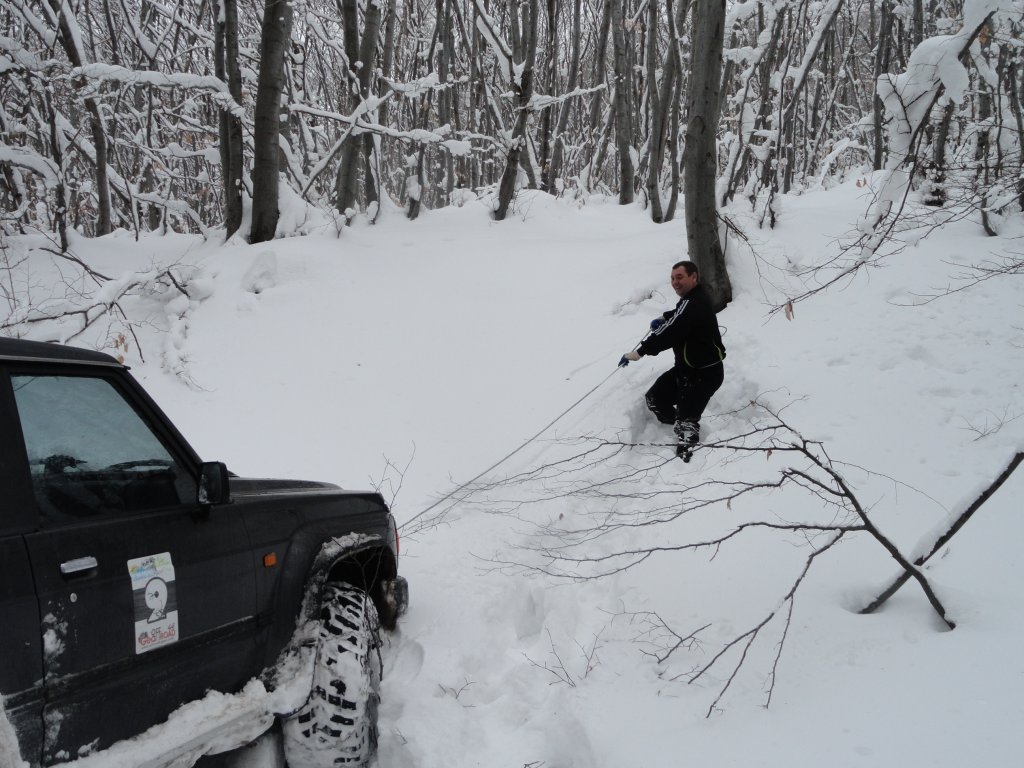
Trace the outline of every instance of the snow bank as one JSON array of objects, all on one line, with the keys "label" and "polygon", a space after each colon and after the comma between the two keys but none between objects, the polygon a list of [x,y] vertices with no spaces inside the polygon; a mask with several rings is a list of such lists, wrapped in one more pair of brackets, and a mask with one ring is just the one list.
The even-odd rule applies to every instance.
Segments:
[{"label": "snow bank", "polygon": [[22,760],[15,732],[7,717],[3,704],[3,697],[0,697],[0,765],[4,768],[29,768],[28,763]]}]

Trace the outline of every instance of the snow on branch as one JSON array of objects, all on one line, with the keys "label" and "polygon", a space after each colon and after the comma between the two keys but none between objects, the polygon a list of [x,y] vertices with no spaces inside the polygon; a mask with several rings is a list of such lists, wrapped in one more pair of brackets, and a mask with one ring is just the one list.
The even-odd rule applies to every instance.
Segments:
[{"label": "snow on branch", "polygon": [[[803,88],[813,65],[817,61],[820,50],[826,35],[830,31],[844,4],[844,0],[831,0],[818,14],[813,22],[814,30],[809,43],[806,47],[801,61],[796,70],[789,73],[793,78],[792,90],[794,94],[799,94]],[[795,96],[787,107],[787,116],[796,108],[797,101]]]},{"label": "snow on branch", "polygon": [[540,95],[535,95],[531,98],[529,109],[533,111],[538,111],[553,106],[558,105],[570,99],[589,95],[601,91],[607,90],[607,84],[603,83],[597,86],[589,88],[577,88],[571,91],[558,96]]},{"label": "snow on branch", "polygon": [[421,96],[430,91],[438,91],[450,88],[450,84],[440,84],[438,76],[436,72],[432,72],[424,77],[405,83],[399,82],[384,78],[384,81],[390,89],[405,97],[416,97]]},{"label": "snow on branch", "polygon": [[877,85],[878,94],[890,119],[889,159],[875,197],[863,219],[860,228],[865,235],[859,263],[863,263],[872,257],[892,230],[906,201],[917,162],[916,150],[933,107],[942,99],[956,103],[962,100],[970,82],[964,61],[979,34],[997,12],[1011,10],[1012,0],[966,0],[963,11],[964,23],[956,34],[933,37],[923,41],[911,54],[905,71],[898,75],[881,75]]},{"label": "snow on branch", "polygon": [[[289,111],[303,113],[348,124],[360,132],[369,132],[418,144],[431,144],[443,146],[454,154],[464,154],[469,152],[467,142],[450,138],[450,126],[442,126],[435,131],[423,129],[400,130],[377,123],[366,122],[360,119],[362,115],[371,112],[380,102],[385,100],[388,96],[378,99],[369,99],[364,102],[350,115],[334,112],[303,104],[290,104]],[[475,134],[472,138],[487,139],[491,138]]]},{"label": "snow on branch", "polygon": [[30,72],[43,72],[52,68],[62,66],[58,60],[52,59],[41,59],[33,53],[25,49],[21,43],[9,37],[0,35],[0,55],[10,58],[0,58],[0,74],[4,74],[10,71],[23,70]]},{"label": "snow on branch", "polygon": [[476,19],[476,27],[487,42],[496,57],[506,79],[511,82],[513,78],[513,54],[511,48],[498,33],[494,19],[487,14],[480,0],[474,0],[474,5],[477,12]]},{"label": "snow on branch", "polygon": [[123,11],[123,17],[131,31],[135,43],[147,58],[153,59],[157,56],[158,48],[157,44],[146,35],[142,28],[141,21],[124,0],[121,0],[121,7]]},{"label": "snow on branch", "polygon": [[73,69],[70,74],[72,78],[80,76],[95,82],[115,82],[126,85],[137,85],[144,84],[162,88],[181,88],[209,92],[216,103],[224,110],[238,117],[244,117],[245,109],[233,99],[225,82],[219,78],[212,76],[195,75],[187,73],[163,73],[147,70],[134,70],[115,65],[102,63],[94,63]]},{"label": "snow on branch", "polygon": [[736,26],[742,23],[757,13],[762,4],[757,0],[749,0],[746,2],[738,2],[734,3],[728,8],[725,25],[726,29],[732,29]]},{"label": "snow on branch", "polygon": [[60,171],[56,165],[48,158],[22,148],[0,143],[0,163],[6,163],[28,169],[42,176],[48,186],[56,186],[59,182]]},{"label": "snow on branch", "polygon": [[163,337],[161,354],[165,368],[192,386],[183,349],[191,313],[206,296],[205,288],[193,283],[197,268],[177,261],[169,264],[151,264],[147,269],[127,271],[117,276],[103,274],[91,267],[71,250],[62,252],[55,246],[30,246],[29,251],[35,251],[30,260],[28,253],[13,266],[0,255],[0,262],[8,271],[16,267],[21,275],[15,279],[28,285],[29,275],[37,271],[52,272],[57,278],[38,288],[49,293],[24,302],[8,300],[7,316],[0,315],[0,333],[21,336],[28,327],[36,327],[35,336],[66,343],[85,338],[93,342],[105,339],[120,351],[127,354],[131,337],[141,361],[146,357],[134,329],[141,323],[132,319],[141,301],[146,307],[146,324],[153,323],[157,316],[152,314],[154,304],[162,309],[166,333]]},{"label": "snow on branch", "polygon": [[[20,17],[27,27],[33,31],[47,47],[55,46],[57,37],[54,25],[43,21],[30,10],[25,2],[9,2],[9,0],[0,0],[0,7],[13,16]],[[44,13],[47,9],[43,3]]]}]

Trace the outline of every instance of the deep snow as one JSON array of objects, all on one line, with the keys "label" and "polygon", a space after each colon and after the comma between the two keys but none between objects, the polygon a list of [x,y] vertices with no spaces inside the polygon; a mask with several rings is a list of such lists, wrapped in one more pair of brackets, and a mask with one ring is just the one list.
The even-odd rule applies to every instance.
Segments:
[{"label": "deep snow", "polygon": [[[236,473],[329,480],[350,488],[379,486],[405,529],[401,570],[411,583],[411,609],[385,647],[378,765],[422,768],[493,765],[598,768],[616,766],[1012,766],[1024,763],[1024,664],[1019,653],[1024,614],[1019,471],[925,569],[958,626],[947,632],[915,584],[908,584],[875,616],[855,613],[899,569],[875,541],[858,533],[818,558],[797,595],[767,710],[765,704],[783,618],[766,625],[722,699],[712,707],[741,651],[691,685],[690,674],[775,609],[820,538],[757,530],[715,548],[661,553],[622,573],[596,580],[555,579],[535,568],[590,573],[544,559],[542,551],[586,525],[675,509],[707,480],[774,478],[792,457],[703,449],[689,466],[672,459],[670,433],[642,409],[642,392],[671,363],[668,353],[616,371],[615,364],[642,336],[650,319],[674,303],[667,275],[686,244],[682,222],[654,226],[641,209],[595,198],[582,208],[538,194],[522,194],[508,222],[490,222],[482,202],[426,213],[414,223],[389,210],[375,227],[359,221],[339,237],[325,231],[259,245],[205,243],[185,236],[135,238],[128,232],[73,243],[77,254],[103,273],[120,275],[175,261],[190,266],[192,301],[168,294],[126,299],[144,355],[130,342],[126,362],[206,460],[224,460]],[[1002,276],[942,297],[972,263],[1016,250],[1012,221],[1004,238],[986,238],[975,222],[961,221],[795,307],[793,319],[768,311],[820,279],[795,273],[830,258],[867,205],[866,188],[851,182],[833,190],[783,198],[779,228],[761,231],[740,207],[728,212],[751,239],[729,241],[735,301],[725,312],[726,382],[705,414],[707,440],[728,441],[765,418],[748,405],[755,399],[778,410],[806,438],[821,441],[876,523],[908,556],[941,523],[970,503],[1024,445],[1024,279]],[[606,531],[575,552],[591,557],[630,547],[687,543],[718,535],[739,521],[831,520],[835,513],[810,493],[790,489],[691,513],[664,525]],[[140,741],[79,761],[81,768],[133,766],[146,747]],[[469,488],[445,498],[593,389],[549,430]],[[683,636],[699,629],[696,643],[659,664],[653,658],[670,640],[650,622],[655,618]],[[272,747],[236,755],[236,766],[270,768],[280,761]],[[571,459],[603,439],[634,445],[587,463]],[[117,322],[97,327],[76,342],[110,350]],[[46,289],[44,253],[33,254],[34,296]],[[196,723],[181,717],[149,739],[179,737]],[[30,331],[35,338],[67,337],[71,327],[46,324]],[[226,707],[219,699],[193,709],[202,720]],[[252,707],[267,705],[265,692],[249,690]]]}]

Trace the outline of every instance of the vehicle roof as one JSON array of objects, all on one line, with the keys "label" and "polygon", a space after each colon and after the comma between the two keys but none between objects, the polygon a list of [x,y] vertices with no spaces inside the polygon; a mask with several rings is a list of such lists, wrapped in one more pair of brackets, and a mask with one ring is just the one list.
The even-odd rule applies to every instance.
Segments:
[{"label": "vehicle roof", "polygon": [[124,367],[117,360],[106,354],[92,350],[52,343],[0,337],[0,360],[63,362],[85,364],[114,365]]}]

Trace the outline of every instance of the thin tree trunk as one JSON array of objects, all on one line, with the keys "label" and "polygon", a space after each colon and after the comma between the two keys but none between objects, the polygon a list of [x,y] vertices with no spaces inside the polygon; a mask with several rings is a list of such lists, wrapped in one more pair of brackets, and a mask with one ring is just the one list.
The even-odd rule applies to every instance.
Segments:
[{"label": "thin tree trunk", "polygon": [[[593,175],[603,167],[608,145],[610,141],[615,115],[614,110],[609,106],[605,114],[602,126],[598,132],[595,144],[595,154],[591,161],[589,170],[587,173],[588,180],[587,185],[588,190],[593,188]],[[612,100],[614,100],[614,91],[612,95]]]},{"label": "thin tree trunk", "polygon": [[[112,232],[112,214],[110,192],[108,180],[108,151],[105,127],[97,103],[93,98],[87,97],[83,102],[89,117],[94,153],[95,176],[97,199],[97,216],[95,233],[98,237]],[[78,26],[74,18],[68,18],[69,8],[66,2],[59,0],[48,0],[50,7],[58,18],[58,31],[61,44],[72,66],[76,68],[82,67],[84,63],[81,52],[76,43],[76,35],[71,25]],[[84,83],[76,83],[76,87],[81,87]]]},{"label": "thin tree trunk", "polygon": [[254,140],[252,224],[250,242],[254,244],[271,240],[275,237],[280,212],[278,196],[280,160],[279,136],[280,132],[281,98],[284,84],[284,65],[286,49],[289,44],[292,20],[292,9],[289,0],[266,0],[261,32],[260,65],[254,120]]},{"label": "thin tree trunk", "polygon": [[[1024,141],[1024,113],[1022,113],[1017,73],[1018,69],[1018,61],[1011,61],[1006,71],[1007,83],[1006,90],[1008,95],[1010,108],[1015,120],[1019,141]],[[1017,180],[1016,185],[1018,204],[1024,210],[1024,157],[1018,155],[1017,162]]]},{"label": "thin tree trunk", "polygon": [[[243,212],[242,199],[243,145],[241,118],[222,108],[219,113],[219,131],[226,239],[230,238],[241,225]],[[218,77],[227,82],[229,90],[236,103],[241,103],[241,77],[239,64],[237,0],[220,0],[222,13],[218,15],[215,39],[215,70]]]},{"label": "thin tree trunk", "polygon": [[[362,41],[360,47],[360,97],[365,101],[370,97],[376,65],[382,16],[379,4],[375,2],[369,2],[364,15],[364,27]],[[379,202],[379,196],[376,171],[374,167],[374,161],[377,156],[376,148],[377,144],[374,134],[368,132],[362,136],[364,159],[364,184],[368,209]]]},{"label": "thin tree trunk", "polygon": [[[545,74],[547,78],[547,89],[549,93],[555,94],[559,88],[558,71],[558,8],[555,0],[547,0],[547,37]],[[552,124],[553,114],[557,111],[553,107],[543,110],[540,119],[540,137],[539,166],[541,170],[540,188],[547,192],[551,191],[550,161],[552,136],[555,129]]]},{"label": "thin tree trunk", "polygon": [[[574,99],[568,99],[560,105],[558,118],[553,137],[552,155],[544,186],[551,194],[558,194],[558,180],[561,176],[564,153],[564,136],[571,113]],[[567,88],[570,92],[576,89],[579,79],[581,47],[581,0],[574,0],[573,11],[572,51],[570,61]]]},{"label": "thin tree trunk", "polygon": [[[453,42],[451,30],[452,19],[448,0],[436,0],[436,10],[438,43],[437,50],[437,68],[439,84],[446,85],[450,78],[450,66],[453,56],[452,46]],[[454,166],[451,152],[442,152],[439,165],[443,169],[443,184],[442,205],[450,205],[454,184]],[[446,125],[451,129],[452,117],[452,88],[445,88],[438,92],[438,120],[442,126]]]},{"label": "thin tree trunk", "polygon": [[[688,8],[688,0],[679,0],[679,6],[674,10],[672,0],[667,0],[666,7],[669,28],[668,45],[664,58],[661,63],[661,83],[657,84],[658,61],[655,46],[657,35],[653,32],[648,35],[647,67],[648,75],[648,96],[651,118],[647,188],[651,204],[652,221],[659,223],[670,220],[675,212],[670,215],[662,200],[661,175],[670,133],[670,122],[678,113],[679,89],[676,84],[679,79],[678,29],[682,24]],[[657,0],[650,0],[648,7],[648,28],[656,31],[659,16]],[[672,199],[678,196],[678,187],[674,186],[671,192]]]},{"label": "thin tree trunk", "polygon": [[[513,80],[513,90],[517,95],[518,113],[503,174],[499,186],[498,202],[494,215],[495,220],[505,220],[514,193],[520,160],[520,154],[525,147],[529,111],[528,106],[532,96],[534,64],[536,56],[538,4],[537,0],[529,0],[528,11],[529,17],[526,21],[521,40],[517,40],[516,49],[523,57],[521,74],[518,81]],[[517,13],[518,3],[513,2],[513,13]]]},{"label": "thin tree trunk", "polygon": [[[668,111],[666,106],[667,98],[664,89],[659,93],[657,78],[658,57],[657,46],[657,26],[659,15],[659,8],[657,0],[648,0],[648,32],[646,44],[647,96],[650,119],[650,130],[647,144],[649,156],[647,180],[646,184],[652,220],[655,223],[663,223],[663,210],[660,186],[660,175],[664,153],[665,117]],[[670,86],[675,73],[669,65],[662,68],[662,86]],[[669,49],[668,61],[674,62]],[[670,49],[674,42],[669,40]]]},{"label": "thin tree trunk", "polygon": [[[339,155],[339,163],[336,181],[336,208],[346,219],[346,223],[351,221],[355,212],[358,180],[357,172],[360,153],[361,138],[351,134],[344,142]],[[354,67],[359,58],[358,11],[358,0],[339,0],[343,24],[343,39],[345,51],[350,67]],[[351,113],[358,103],[359,76],[350,68],[342,78],[346,95],[345,103],[341,106]]]},{"label": "thin tree trunk", "polygon": [[923,0],[913,0],[913,8],[912,25],[910,45],[910,50],[913,51],[916,47],[920,45],[924,38],[924,5]]},{"label": "thin tree trunk", "polygon": [[[407,218],[413,220],[417,218],[422,208],[425,185],[424,170],[426,151],[426,145],[421,144],[417,152],[407,160],[407,170],[405,184],[408,201]],[[428,126],[435,92],[432,90],[427,92],[421,103],[422,110],[419,116],[420,127],[425,130]],[[434,65],[434,52],[437,40],[437,32],[435,23],[435,33],[426,56],[422,58],[422,51],[418,42],[413,60],[418,63],[422,59],[426,61],[428,68]],[[413,76],[417,74],[415,66]],[[414,113],[413,120],[417,119]]]},{"label": "thin tree trunk", "polygon": [[65,184],[65,162],[63,152],[63,144],[59,138],[56,111],[53,105],[53,93],[43,90],[43,99],[48,122],[50,147],[59,176],[54,191],[55,202],[54,217],[54,224],[59,236],[61,253],[67,252],[69,245],[67,234],[67,190]]},{"label": "thin tree trunk", "polygon": [[[383,23],[384,27],[383,47],[381,53],[381,73],[384,78],[390,78],[394,67],[396,43],[396,30],[398,18],[396,0],[388,0]],[[379,154],[377,163],[379,169],[395,161],[396,157],[389,156],[391,151],[386,137],[381,136],[377,144],[377,150]],[[390,104],[387,100],[380,105],[378,112],[381,124],[388,125],[391,113]],[[384,196],[388,194],[384,186],[386,176],[382,170],[378,170],[379,184],[379,195]]]},{"label": "thin tree trunk", "polygon": [[665,222],[674,220],[677,207],[680,188],[681,176],[679,143],[680,137],[681,109],[680,98],[673,99],[671,122],[671,131],[668,149],[671,166],[671,190],[668,203],[665,212]]},{"label": "thin tree trunk", "polygon": [[875,91],[873,102],[873,127],[874,145],[873,166],[875,170],[880,170],[884,165],[885,144],[884,140],[882,116],[884,109],[882,102],[877,93],[877,84],[880,77],[888,71],[890,38],[890,28],[892,21],[891,4],[890,0],[882,0],[880,11],[874,73]]},{"label": "thin tree trunk", "polygon": [[[613,0],[602,0],[602,13],[594,58],[593,84],[595,87],[606,83],[606,64],[607,46],[611,28],[612,6]],[[601,119],[600,99],[595,98],[591,106],[590,125],[592,133],[597,130]]]},{"label": "thin tree trunk", "polygon": [[[666,54],[665,71],[671,69],[673,74],[671,91],[663,90],[662,107],[669,133],[667,140],[667,149],[670,165],[670,189],[669,198],[664,213],[664,222],[673,220],[677,209],[681,178],[679,142],[680,136],[680,117],[684,87],[683,76],[684,72],[679,45],[681,34],[689,9],[689,0],[674,0],[678,3],[673,11],[673,0],[668,0],[667,11],[670,27],[670,46]],[[667,110],[669,102],[671,106],[670,114]]]},{"label": "thin tree trunk", "polygon": [[631,204],[634,199],[635,171],[632,154],[633,142],[632,70],[629,65],[626,47],[624,18],[622,13],[624,0],[612,0],[612,17],[611,22],[614,57],[614,68],[616,85],[614,103],[616,143],[619,165],[619,205]]},{"label": "thin tree trunk", "polygon": [[[596,139],[593,144],[587,182],[588,189],[592,188],[594,174],[599,173],[604,161],[606,133],[603,129],[602,108],[603,100],[599,91],[592,97],[589,136]],[[605,60],[607,52],[607,46],[611,28],[612,7],[614,0],[604,0],[601,20],[594,59],[593,84],[598,86],[607,84]],[[614,98],[614,88],[613,86],[608,98]]]},{"label": "thin tree trunk", "polygon": [[931,167],[927,169],[929,183],[923,199],[924,204],[932,206],[944,206],[946,199],[945,185],[946,179],[946,152],[950,128],[956,105],[952,101],[943,108],[938,127],[936,128],[933,143],[933,151]]},{"label": "thin tree trunk", "polygon": [[693,7],[691,76],[687,104],[685,145],[683,155],[684,177],[684,199],[689,257],[698,267],[702,283],[708,291],[715,311],[720,311],[732,300],[732,291],[719,236],[715,191],[717,171],[717,154],[716,137],[720,109],[722,57],[724,38],[725,0],[696,0]]}]

